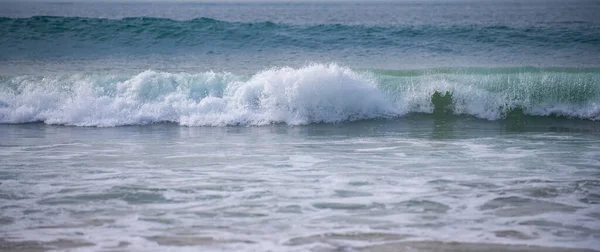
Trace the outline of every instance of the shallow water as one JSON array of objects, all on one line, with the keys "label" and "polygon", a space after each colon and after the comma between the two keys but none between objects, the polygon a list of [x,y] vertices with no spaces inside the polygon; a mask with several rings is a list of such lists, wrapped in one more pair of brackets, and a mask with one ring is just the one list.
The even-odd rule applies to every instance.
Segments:
[{"label": "shallow water", "polygon": [[53,126],[41,124],[2,125],[1,149],[2,209],[2,229],[6,237],[30,240],[81,240],[94,244],[93,250],[124,246],[128,250],[159,249],[163,246],[201,246],[207,249],[292,250],[365,246],[382,242],[421,240],[484,242],[570,247],[597,248],[600,231],[599,201],[600,189],[599,125],[593,122],[527,123],[518,127],[472,118],[435,119],[429,116],[410,116],[404,119],[367,121],[345,124],[318,124],[296,127],[281,125],[257,127],[183,127],[171,124],[110,128],[88,128]]}]

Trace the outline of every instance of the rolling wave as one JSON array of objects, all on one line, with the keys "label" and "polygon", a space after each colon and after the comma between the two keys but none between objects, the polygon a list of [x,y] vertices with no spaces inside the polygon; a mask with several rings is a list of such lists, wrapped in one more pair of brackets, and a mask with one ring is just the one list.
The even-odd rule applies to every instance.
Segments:
[{"label": "rolling wave", "polygon": [[208,18],[200,18],[182,21],[160,18],[139,17],[135,18],[113,19],[73,17],[36,16],[28,18],[0,18],[0,50],[5,57],[12,55],[51,55],[72,54],[80,51],[88,53],[149,52],[170,52],[180,50],[200,49],[207,51],[222,49],[253,49],[282,48],[287,49],[291,48],[317,50],[333,50],[341,48],[391,48],[396,51],[411,50],[420,50],[436,53],[454,53],[460,55],[474,50],[483,52],[488,48],[520,48],[518,50],[578,48],[596,50],[600,44],[600,31],[585,23],[549,26],[514,27],[498,25],[424,25],[376,26],[331,24],[309,25],[295,25],[266,22],[247,23],[222,21]]},{"label": "rolling wave", "polygon": [[334,64],[314,64],[299,68],[282,67],[261,71],[251,75],[237,75],[230,73],[205,72],[196,74],[159,72],[148,70],[132,76],[105,74],[76,74],[56,76],[0,76],[0,123],[42,122],[50,124],[85,126],[106,126],[139,125],[163,122],[171,122],[189,126],[261,125],[276,124],[300,125],[314,123],[340,123],[366,119],[399,117],[411,113],[427,113],[453,115],[468,115],[489,120],[500,120],[517,111],[525,115],[542,116],[558,116],[589,120],[600,120],[600,69],[552,68],[472,68],[409,70],[382,70],[352,69]]}]

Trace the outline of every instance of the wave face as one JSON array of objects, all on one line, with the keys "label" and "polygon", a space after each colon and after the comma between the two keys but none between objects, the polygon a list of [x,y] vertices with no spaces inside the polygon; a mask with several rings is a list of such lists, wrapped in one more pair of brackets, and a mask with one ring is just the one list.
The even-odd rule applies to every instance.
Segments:
[{"label": "wave face", "polygon": [[0,78],[0,123],[13,123],[42,122],[50,124],[85,126],[106,126],[139,125],[162,122],[171,122],[189,126],[260,125],[277,124],[300,125],[314,123],[337,123],[366,119],[400,117],[409,113],[440,113],[469,115],[490,120],[500,120],[516,110],[526,115],[557,116],[600,121],[600,69],[548,68],[470,68],[415,70],[354,70],[334,64],[313,64],[300,68],[275,68],[247,76],[210,72],[195,74],[146,71],[133,76],[124,76],[108,74],[77,74],[49,77],[24,76]]},{"label": "wave face", "polygon": [[161,52],[159,53],[188,52],[217,53],[233,49],[246,50],[289,49],[300,49],[326,51],[345,49],[359,50],[367,48],[376,49],[389,49],[396,53],[404,51],[418,51],[439,54],[470,55],[473,51],[491,53],[503,51],[540,52],[561,55],[553,52],[557,50],[571,55],[576,54],[583,57],[590,53],[598,53],[600,46],[600,31],[595,26],[582,22],[537,26],[517,26],[473,24],[445,25],[377,25],[321,24],[283,24],[268,22],[229,22],[206,18],[200,18],[182,21],[160,18],[133,18],[113,19],[70,17],[36,16],[27,18],[0,18],[0,50],[4,58],[17,57],[61,56],[78,54],[135,53]]}]

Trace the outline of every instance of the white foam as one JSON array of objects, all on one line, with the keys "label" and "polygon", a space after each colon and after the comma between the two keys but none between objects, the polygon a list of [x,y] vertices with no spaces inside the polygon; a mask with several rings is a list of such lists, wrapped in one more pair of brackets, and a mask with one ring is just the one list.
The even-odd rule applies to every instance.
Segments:
[{"label": "white foam", "polygon": [[334,64],[313,64],[300,68],[276,68],[260,72],[252,76],[238,76],[228,73],[207,72],[196,74],[146,71],[131,77],[77,74],[68,76],[50,77],[23,76],[5,79],[0,94],[0,123],[19,123],[41,121],[50,124],[85,126],[102,126],[139,125],[161,122],[171,122],[189,126],[260,125],[280,123],[295,125],[314,123],[335,123],[366,119],[396,117],[412,112],[432,113],[434,106],[431,101],[431,96],[435,91],[452,93],[453,109],[455,114],[466,114],[491,120],[501,119],[509,109],[520,107],[528,114],[539,115],[555,114],[594,120],[600,120],[600,101],[586,101],[574,104],[558,100],[539,104],[515,94],[513,89],[490,91],[496,78],[464,75],[459,78],[433,75],[420,78],[414,85],[407,85],[398,79],[386,84],[371,73],[359,73],[348,68]]},{"label": "white foam", "polygon": [[295,125],[322,122],[330,123],[398,115],[396,108],[377,88],[374,81],[358,74],[347,68],[333,64],[327,65],[315,64],[298,69],[282,68],[263,71],[245,80],[241,77],[225,73],[218,74],[211,72],[194,75],[182,73],[177,74],[146,71],[121,82],[110,76],[106,77],[74,75],[68,78],[57,78],[53,79],[29,77],[15,78],[12,84],[18,86],[18,91],[2,92],[0,98],[7,105],[0,107],[0,123],[16,123],[40,121],[50,124],[59,124],[83,126],[113,126],[162,122],[173,122],[189,126],[258,125],[281,123]]}]

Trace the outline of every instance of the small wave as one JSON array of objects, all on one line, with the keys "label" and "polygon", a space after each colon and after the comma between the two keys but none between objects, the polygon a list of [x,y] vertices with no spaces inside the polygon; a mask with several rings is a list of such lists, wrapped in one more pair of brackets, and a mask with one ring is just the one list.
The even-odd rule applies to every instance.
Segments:
[{"label": "small wave", "polygon": [[[341,48],[389,48],[395,50],[420,50],[461,55],[476,49],[483,52],[496,48],[526,48],[531,50],[543,48],[551,50],[580,47],[592,54],[600,43],[600,32],[592,27],[583,26],[570,29],[551,27],[518,27],[465,25],[435,26],[431,25],[413,26],[404,25],[374,26],[340,24],[296,25],[267,22],[232,22],[203,18],[182,21],[163,18],[141,17],[133,17],[120,19],[44,16],[36,16],[28,18],[0,18],[0,53],[6,57],[12,55],[53,56],[76,52],[100,54],[126,52],[163,52],[204,50],[208,48],[233,49],[298,48],[306,49],[333,50]],[[53,50],[47,50],[49,44],[53,45]],[[453,45],[447,41],[456,41]]]},{"label": "small wave", "polygon": [[416,76],[411,74],[402,76],[381,74],[379,70],[355,70],[335,64],[313,64],[300,68],[281,67],[267,70],[248,76],[225,73],[206,72],[197,74],[157,72],[149,70],[133,76],[90,74],[79,74],[50,77],[22,76],[1,78],[0,99],[0,123],[22,123],[39,121],[50,124],[85,126],[106,126],[139,125],[162,122],[171,122],[189,126],[259,125],[276,124],[300,125],[314,123],[339,123],[366,119],[400,117],[409,113],[464,114],[490,120],[502,119],[516,112],[527,115],[558,116],[600,121],[600,73],[596,72],[516,71],[508,69],[503,71],[491,70],[491,74],[450,73],[433,73]]}]

